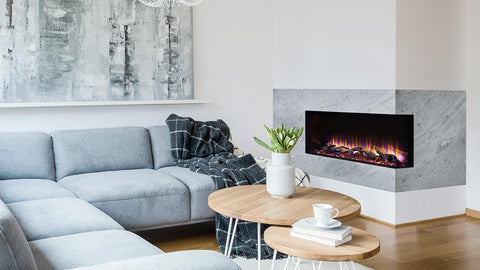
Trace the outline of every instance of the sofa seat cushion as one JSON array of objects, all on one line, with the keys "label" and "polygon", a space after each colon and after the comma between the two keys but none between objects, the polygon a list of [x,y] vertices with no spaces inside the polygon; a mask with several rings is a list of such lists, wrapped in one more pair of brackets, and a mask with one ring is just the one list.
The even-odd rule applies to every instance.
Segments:
[{"label": "sofa seat cushion", "polygon": [[67,269],[111,262],[115,261],[154,255],[162,254],[162,251],[133,233],[125,231],[110,230],[108,231],[101,231],[82,233],[63,236],[33,241],[29,243],[39,269]]},{"label": "sofa seat cushion", "polygon": [[75,268],[75,270],[107,270],[126,269],[145,270],[164,269],[187,270],[240,270],[240,267],[232,260],[219,253],[213,251],[199,250],[193,250],[191,251],[185,251],[166,253],[161,255],[157,255],[126,260],[103,264],[79,268]]},{"label": "sofa seat cushion", "polygon": [[82,200],[75,198],[53,198],[47,199],[21,202],[8,204],[8,206],[17,219],[24,232],[27,239],[29,241],[77,233],[104,230],[124,230],[121,226],[111,218],[104,213],[88,203]]},{"label": "sofa seat cushion", "polygon": [[208,196],[216,190],[215,184],[212,179],[208,176],[203,174],[196,173],[191,171],[187,168],[175,167],[165,167],[158,170],[159,171],[170,175],[178,179],[188,187],[190,193],[191,205],[191,219],[205,219],[214,217],[214,211],[208,207]]},{"label": "sofa seat cushion", "polygon": [[59,181],[59,183],[77,195],[78,197],[87,201],[106,213],[126,228],[130,230],[139,230],[153,228],[166,224],[186,221],[190,219],[190,203],[188,190],[184,184],[170,175],[149,169],[141,169],[137,170],[130,170],[103,172],[69,176]]},{"label": "sofa seat cushion", "polygon": [[62,186],[54,181],[50,180],[42,179],[15,179],[13,180],[6,180],[0,181],[0,198],[6,203],[12,203],[33,200],[52,198],[63,197],[70,197],[77,198],[74,194],[66,189]]}]

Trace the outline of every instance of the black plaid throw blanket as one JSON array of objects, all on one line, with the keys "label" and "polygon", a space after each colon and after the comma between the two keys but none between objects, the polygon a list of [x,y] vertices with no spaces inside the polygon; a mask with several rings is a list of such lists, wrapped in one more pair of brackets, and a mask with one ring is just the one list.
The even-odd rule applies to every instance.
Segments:
[{"label": "black plaid throw blanket", "polygon": [[[230,134],[229,127],[221,120],[205,122],[195,121],[190,118],[182,117],[172,114],[167,118],[166,123],[170,130],[171,138],[172,155],[177,161],[177,166],[188,168],[192,171],[210,176],[216,185],[217,189],[243,185],[265,184],[266,180],[265,171],[258,166],[250,154],[238,157],[233,154],[233,145],[229,142]],[[257,224],[239,220],[236,234],[232,249],[232,255],[248,258],[257,258]],[[217,240],[220,250],[224,253],[227,232],[230,219],[217,213],[215,219]],[[272,258],[273,252],[262,240],[261,251],[263,259]],[[262,226],[262,235],[267,226]]]}]

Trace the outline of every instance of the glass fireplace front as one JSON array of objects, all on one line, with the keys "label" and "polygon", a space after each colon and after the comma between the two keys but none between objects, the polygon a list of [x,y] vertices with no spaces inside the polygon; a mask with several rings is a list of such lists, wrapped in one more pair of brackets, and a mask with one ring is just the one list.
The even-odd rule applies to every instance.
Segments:
[{"label": "glass fireplace front", "polygon": [[332,112],[318,111],[306,111],[306,153],[311,154],[365,163],[393,168],[402,168],[413,167],[414,163],[413,134],[414,124],[413,126],[414,115],[401,115],[358,113]]}]

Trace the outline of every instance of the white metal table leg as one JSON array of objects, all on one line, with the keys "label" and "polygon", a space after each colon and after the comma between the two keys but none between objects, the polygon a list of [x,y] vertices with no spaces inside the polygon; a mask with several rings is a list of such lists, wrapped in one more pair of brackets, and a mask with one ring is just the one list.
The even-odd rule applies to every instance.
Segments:
[{"label": "white metal table leg", "polygon": [[276,259],[277,255],[277,250],[274,250],[274,252],[272,262],[271,270],[274,270],[275,266]]},{"label": "white metal table leg", "polygon": [[261,223],[258,223],[257,228],[257,240],[258,238],[257,249],[258,260],[257,267],[258,265],[257,269],[260,270],[261,266],[260,267],[261,259]]},{"label": "white metal table leg", "polygon": [[319,264],[317,270],[320,270],[323,262],[321,261],[319,261]]},{"label": "white metal table leg", "polygon": [[355,270],[356,269],[355,264],[353,261],[350,261],[352,266],[352,269]]},{"label": "white metal table leg", "polygon": [[229,245],[228,254],[227,252],[227,257],[230,257],[233,245],[233,244],[235,237],[237,227],[238,223],[238,219],[235,219],[235,222],[232,234]]},{"label": "white metal table leg", "polygon": [[315,261],[312,260],[311,262],[312,266],[312,270],[316,270],[316,266]]},{"label": "white metal table leg", "polygon": [[340,270],[343,270],[343,262],[339,262],[339,264]]},{"label": "white metal table leg", "polygon": [[301,263],[301,259],[299,258],[297,258],[298,260],[296,264],[294,269],[297,270],[299,269]]},{"label": "white metal table leg", "polygon": [[231,230],[232,222],[233,218],[231,217],[230,216],[229,223],[227,234],[226,242],[225,246],[225,250],[224,255],[227,256],[228,252],[229,243]]},{"label": "white metal table leg", "polygon": [[291,258],[291,257],[292,256],[288,255],[286,263],[284,267],[284,270],[286,270],[288,266],[289,262]]}]

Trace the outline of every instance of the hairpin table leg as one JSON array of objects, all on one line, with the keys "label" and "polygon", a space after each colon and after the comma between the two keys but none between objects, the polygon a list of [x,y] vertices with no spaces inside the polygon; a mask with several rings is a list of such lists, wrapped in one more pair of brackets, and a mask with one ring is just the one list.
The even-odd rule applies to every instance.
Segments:
[{"label": "hairpin table leg", "polygon": [[299,258],[297,258],[298,260],[296,264],[294,269],[297,270],[299,269],[301,263],[301,259]]},{"label": "hairpin table leg", "polygon": [[272,262],[271,270],[274,270],[275,266],[276,259],[277,255],[277,250],[274,250],[274,252]]},{"label": "hairpin table leg", "polygon": [[257,228],[257,237],[258,241],[257,248],[258,261],[257,265],[257,269],[260,270],[261,266],[260,267],[261,259],[261,223],[258,223]]},{"label": "hairpin table leg", "polygon": [[233,244],[235,237],[237,227],[238,223],[238,219],[235,219],[235,222],[232,234],[229,245],[229,251],[228,249],[227,257],[230,257],[233,245]]},{"label": "hairpin table leg", "polygon": [[291,257],[292,256],[288,255],[286,263],[284,267],[284,270],[286,270],[288,266],[289,262],[291,258]]},{"label": "hairpin table leg", "polygon": [[225,250],[224,255],[227,256],[229,247],[230,234],[231,230],[232,222],[233,218],[231,217],[230,216],[229,223],[227,234],[226,242],[225,246]]}]

